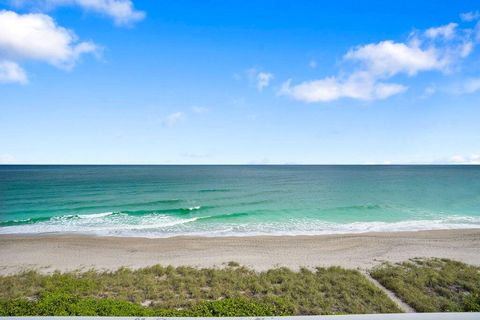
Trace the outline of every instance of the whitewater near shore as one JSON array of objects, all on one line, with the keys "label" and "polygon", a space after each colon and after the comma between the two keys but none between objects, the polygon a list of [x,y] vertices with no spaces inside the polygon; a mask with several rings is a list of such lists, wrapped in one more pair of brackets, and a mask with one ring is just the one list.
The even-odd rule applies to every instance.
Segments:
[{"label": "whitewater near shore", "polygon": [[195,237],[177,237],[158,239],[123,237],[104,237],[69,235],[0,235],[0,274],[4,275],[34,269],[44,272],[50,272],[55,270],[68,271],[82,269],[114,270],[122,267],[139,268],[157,264],[178,266],[183,265],[202,267],[220,267],[231,260],[258,270],[263,270],[277,266],[284,266],[294,269],[301,267],[330,266],[336,265],[348,268],[366,269],[385,261],[397,262],[416,257],[436,257],[453,259],[480,266],[480,229],[463,229],[461,230],[445,230],[405,232],[348,234],[309,236]]}]

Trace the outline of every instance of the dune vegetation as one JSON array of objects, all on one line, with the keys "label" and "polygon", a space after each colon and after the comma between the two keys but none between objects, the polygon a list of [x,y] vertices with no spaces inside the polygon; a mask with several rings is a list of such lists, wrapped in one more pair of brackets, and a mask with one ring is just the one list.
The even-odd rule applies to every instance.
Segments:
[{"label": "dune vegetation", "polygon": [[[36,271],[27,271],[13,275],[0,277],[0,316],[40,315],[47,316],[59,315],[106,316],[255,316],[378,313],[402,312],[398,306],[381,290],[358,271],[335,267],[310,269],[302,268],[296,272],[283,267],[259,272],[231,262],[223,268],[203,268],[162,266],[158,265],[146,268],[134,270],[123,268],[116,271],[98,271],[94,270],[63,273],[42,274]],[[451,260],[431,258],[427,259],[414,259],[398,264],[385,263],[371,270],[370,275],[418,312],[467,311],[480,311],[480,268]]]},{"label": "dune vegetation", "polygon": [[44,274],[32,271],[14,275],[0,277],[0,315],[77,315],[146,316],[251,316],[374,313],[400,312],[397,306],[379,289],[357,271],[334,267],[311,270],[303,268],[298,271],[281,268],[272,269],[265,272],[257,272],[232,262],[222,269],[198,269],[190,267],[154,266],[148,268],[133,270],[123,268],[113,272],[100,272],[96,271]]},{"label": "dune vegetation", "polygon": [[480,311],[480,267],[468,265],[460,262],[444,259],[413,259],[409,261],[397,264],[383,264],[371,271],[371,276],[378,280],[382,285],[392,291],[405,302],[414,308],[417,312],[445,312]]}]

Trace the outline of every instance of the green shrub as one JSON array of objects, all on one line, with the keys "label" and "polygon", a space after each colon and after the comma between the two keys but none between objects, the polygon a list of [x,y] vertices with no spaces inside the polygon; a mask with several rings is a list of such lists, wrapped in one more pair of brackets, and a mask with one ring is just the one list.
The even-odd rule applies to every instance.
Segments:
[{"label": "green shrub", "polygon": [[229,316],[281,316],[292,315],[294,311],[294,308],[292,304],[280,299],[275,299],[275,301],[270,301],[270,303],[260,302],[251,299],[243,298],[236,298],[234,299],[230,298],[218,301],[210,301],[199,304],[192,309],[190,316],[208,316],[212,317]]},{"label": "green shrub", "polygon": [[218,301],[209,301],[200,303],[188,310],[162,309],[149,308],[126,301],[107,299],[80,298],[75,296],[64,294],[48,294],[43,297],[37,302],[25,300],[13,300],[0,302],[0,315],[5,316],[80,316],[189,316],[210,316],[270,316],[291,315],[293,311],[292,305],[280,300],[270,303],[261,302],[246,298],[225,299]]},{"label": "green shrub", "polygon": [[4,301],[0,301],[0,316],[27,316],[36,314],[36,305],[34,302],[23,299],[13,299],[15,300]]},{"label": "green shrub", "polygon": [[118,300],[108,299],[98,299],[88,298],[79,300],[74,306],[71,315],[96,316],[153,316],[154,314],[152,310],[136,304],[130,302]]}]

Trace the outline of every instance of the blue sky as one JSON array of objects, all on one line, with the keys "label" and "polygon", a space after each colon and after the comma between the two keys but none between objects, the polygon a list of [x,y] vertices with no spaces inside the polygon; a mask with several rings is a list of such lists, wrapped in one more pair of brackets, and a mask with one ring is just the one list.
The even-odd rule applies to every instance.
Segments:
[{"label": "blue sky", "polygon": [[0,0],[0,163],[94,163],[185,164],[189,163],[248,164],[287,163],[304,164],[425,163],[480,163],[480,7],[476,1],[250,1]]}]

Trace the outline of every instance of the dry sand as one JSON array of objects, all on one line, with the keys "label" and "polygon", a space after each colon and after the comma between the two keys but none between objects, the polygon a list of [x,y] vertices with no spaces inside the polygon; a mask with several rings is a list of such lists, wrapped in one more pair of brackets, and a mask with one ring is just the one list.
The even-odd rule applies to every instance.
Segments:
[{"label": "dry sand", "polygon": [[169,265],[187,265],[203,267],[220,266],[230,261],[235,261],[259,270],[263,270],[276,266],[286,266],[296,270],[299,266],[311,267],[336,265],[349,268],[367,269],[384,261],[396,262],[415,257],[438,257],[454,259],[473,264],[480,265],[480,228],[467,230],[452,230],[409,232],[351,234],[315,236],[230,237],[220,238],[207,238],[180,237],[161,239],[101,237],[68,235],[14,236],[0,236],[0,274],[9,274],[28,269],[35,269],[45,272],[95,268],[113,270],[123,266],[137,268],[158,264]]}]

